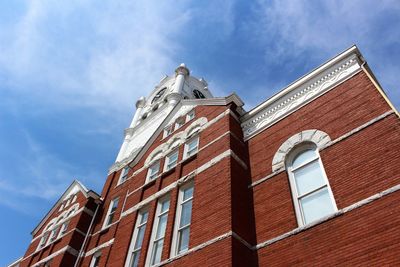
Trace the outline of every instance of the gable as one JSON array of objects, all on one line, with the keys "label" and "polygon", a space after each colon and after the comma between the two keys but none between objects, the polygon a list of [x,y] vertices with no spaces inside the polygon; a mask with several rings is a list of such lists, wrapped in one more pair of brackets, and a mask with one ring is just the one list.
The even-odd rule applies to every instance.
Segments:
[{"label": "gable", "polygon": [[76,180],[74,180],[71,184],[61,196],[39,223],[30,234],[35,235],[50,218],[54,217],[55,214],[58,213],[59,208],[62,202],[69,199],[74,195],[80,192],[81,193],[87,198],[91,197],[95,199],[99,199],[100,197],[98,194],[93,191],[87,189],[83,184]]}]

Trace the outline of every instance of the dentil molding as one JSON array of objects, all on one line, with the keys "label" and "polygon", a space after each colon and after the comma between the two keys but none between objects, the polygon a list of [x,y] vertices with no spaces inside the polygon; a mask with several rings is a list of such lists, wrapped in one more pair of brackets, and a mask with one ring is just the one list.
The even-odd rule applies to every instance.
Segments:
[{"label": "dentil molding", "polygon": [[353,47],[343,53],[292,84],[273,97],[246,114],[242,118],[242,128],[245,140],[249,139],[268,127],[272,125],[301,107],[325,93],[334,87],[360,71],[361,69],[362,60],[356,47]]}]

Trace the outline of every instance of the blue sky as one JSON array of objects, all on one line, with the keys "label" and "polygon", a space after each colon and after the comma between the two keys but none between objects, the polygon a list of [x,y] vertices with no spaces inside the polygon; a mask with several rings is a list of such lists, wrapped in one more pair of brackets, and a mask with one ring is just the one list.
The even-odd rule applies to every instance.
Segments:
[{"label": "blue sky", "polygon": [[106,177],[108,167],[113,163],[122,141],[123,129],[128,126],[133,114],[135,101],[142,95],[147,96],[164,74],[171,74],[180,63],[185,62],[194,76],[205,77],[214,95],[224,96],[234,91],[245,101],[247,110],[281,89],[293,81],[352,45],[357,44],[376,76],[396,107],[400,108],[400,2],[395,0],[315,1],[286,0],[256,1],[118,1],[72,0],[68,1],[46,0],[2,0],[0,4],[0,209],[2,216],[0,234],[2,241],[0,247],[0,267],[23,255],[29,243],[31,231],[72,181],[77,178],[88,187],[100,192]]}]

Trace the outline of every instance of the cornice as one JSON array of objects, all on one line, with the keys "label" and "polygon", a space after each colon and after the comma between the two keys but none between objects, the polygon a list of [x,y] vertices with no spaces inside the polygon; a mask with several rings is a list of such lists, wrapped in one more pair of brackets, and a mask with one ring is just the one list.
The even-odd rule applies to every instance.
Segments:
[{"label": "cornice", "polygon": [[247,113],[241,118],[243,131],[245,140],[249,139],[293,112],[299,108],[312,101],[360,71],[363,60],[357,48],[354,46],[344,52],[290,85],[279,93],[266,101]]}]

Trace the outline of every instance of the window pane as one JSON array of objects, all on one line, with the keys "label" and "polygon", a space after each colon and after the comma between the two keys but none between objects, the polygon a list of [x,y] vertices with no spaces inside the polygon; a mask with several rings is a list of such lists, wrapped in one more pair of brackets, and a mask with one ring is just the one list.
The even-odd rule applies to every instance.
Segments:
[{"label": "window pane", "polygon": [[190,187],[184,190],[183,201],[184,201],[192,197],[193,197],[193,186]]},{"label": "window pane", "polygon": [[158,172],[159,170],[159,162],[155,163],[157,164],[152,165],[151,169],[151,173],[153,174]]},{"label": "window pane", "polygon": [[192,201],[190,200],[182,205],[182,212],[181,216],[180,227],[182,227],[186,225],[190,224],[191,219],[192,205]]},{"label": "window pane", "polygon": [[172,154],[171,154],[166,158],[168,159],[167,162],[168,162],[167,169],[172,168],[175,164],[176,166],[176,164],[178,157],[178,152],[176,151]]},{"label": "window pane", "polygon": [[154,243],[153,253],[152,257],[152,261],[151,264],[153,265],[160,262],[161,261],[161,257],[163,244],[163,239]]},{"label": "window pane", "polygon": [[159,222],[157,230],[156,237],[155,239],[158,239],[163,237],[165,232],[167,221],[167,214],[165,214],[161,216]]},{"label": "window pane", "polygon": [[169,210],[169,200],[162,202],[161,206],[161,210],[160,213],[164,213],[165,211]]},{"label": "window pane", "polygon": [[331,199],[328,192],[328,188],[326,187],[310,195],[305,197],[300,200],[304,216],[304,219],[306,224],[316,220],[330,214],[334,212],[334,208],[332,204]]},{"label": "window pane", "polygon": [[110,225],[112,223],[114,215],[114,213],[113,213],[109,215],[106,225]]},{"label": "window pane", "polygon": [[147,222],[148,214],[148,212],[146,212],[142,214],[140,224],[142,224],[146,222]]},{"label": "window pane", "polygon": [[292,164],[292,168],[296,168],[309,161],[310,161],[317,156],[316,151],[311,149],[303,152],[296,156]]},{"label": "window pane", "polygon": [[114,212],[117,208],[118,204],[118,200],[120,199],[117,199],[113,200],[111,212]]},{"label": "window pane", "polygon": [[127,175],[129,171],[129,167],[128,166],[124,168],[123,171],[123,176],[127,176]]},{"label": "window pane", "polygon": [[138,251],[133,253],[132,252],[131,265],[129,266],[133,267],[137,267],[138,265],[140,255],[140,251]]},{"label": "window pane", "polygon": [[325,183],[325,182],[322,171],[320,167],[319,162],[317,159],[316,161],[315,161],[300,168],[293,172],[294,174],[297,189],[299,196],[300,196],[311,191],[316,189],[326,184]]},{"label": "window pane", "polygon": [[186,227],[188,228],[185,228],[180,231],[178,247],[178,253],[182,252],[187,250],[189,246],[189,241],[190,227]]},{"label": "window pane", "polygon": [[63,223],[61,227],[60,235],[64,234],[68,229],[68,227],[69,221],[67,221]]},{"label": "window pane", "polygon": [[135,249],[141,248],[144,235],[145,231],[145,225],[139,228],[137,237],[136,242],[134,248]]},{"label": "window pane", "polygon": [[100,260],[100,256],[97,256],[94,261],[93,267],[98,267],[99,265]]},{"label": "window pane", "polygon": [[177,161],[178,154],[179,153],[175,152],[170,156],[170,162],[174,162]]},{"label": "window pane", "polygon": [[195,149],[197,146],[197,139],[196,139],[192,141],[188,144],[188,149],[189,151]]}]

